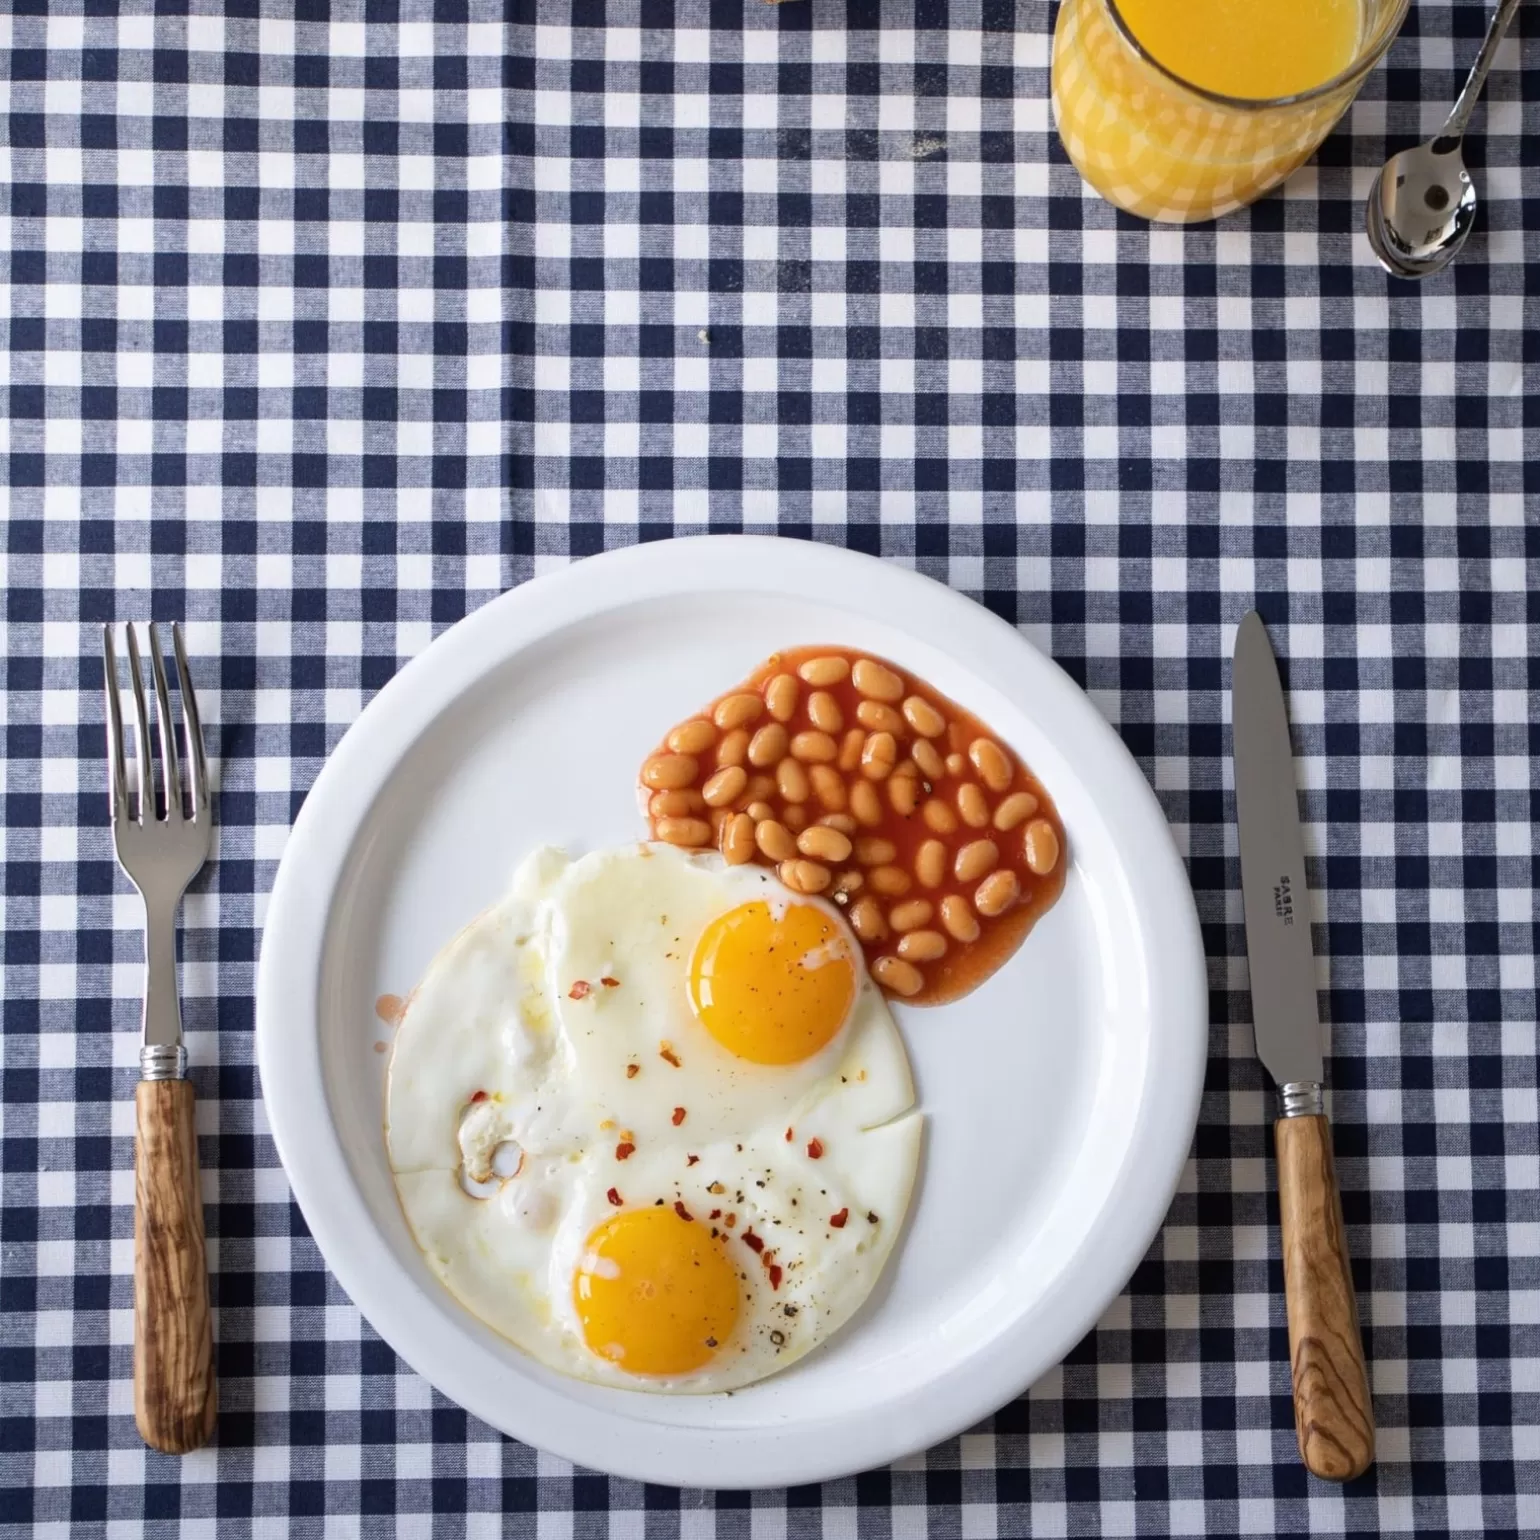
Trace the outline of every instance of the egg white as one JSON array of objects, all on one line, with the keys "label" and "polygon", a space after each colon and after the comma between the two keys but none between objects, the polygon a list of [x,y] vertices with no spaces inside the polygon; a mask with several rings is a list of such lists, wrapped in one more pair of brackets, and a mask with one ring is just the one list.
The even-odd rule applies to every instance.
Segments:
[{"label": "egg white", "polygon": [[[694,1019],[687,992],[688,964],[698,935],[713,918],[757,897],[779,906],[792,899],[769,874],[659,845],[598,851],[575,862],[543,849],[523,862],[509,898],[480,916],[441,952],[408,1002],[393,1051],[387,1094],[387,1144],[404,1213],[431,1269],[466,1308],[537,1359],[577,1378],[650,1391],[705,1392],[744,1386],[787,1366],[837,1331],[870,1295],[902,1227],[917,1164],[922,1124],[901,1039],[852,942],[860,985],[845,1028],[827,1049],[796,1066],[756,1066],[727,1054]],[[627,1208],[681,1202],[697,1223],[722,1229],[743,1283],[739,1326],[708,1365],[676,1379],[632,1376],[586,1349],[573,1304],[573,1279],[588,1235],[616,1210],[612,1188]],[[765,1257],[740,1240],[751,1227],[781,1270],[774,1288]],[[499,1180],[491,1168],[510,1154],[522,1160],[517,1175]],[[618,1159],[621,1132],[635,1150]]]}]

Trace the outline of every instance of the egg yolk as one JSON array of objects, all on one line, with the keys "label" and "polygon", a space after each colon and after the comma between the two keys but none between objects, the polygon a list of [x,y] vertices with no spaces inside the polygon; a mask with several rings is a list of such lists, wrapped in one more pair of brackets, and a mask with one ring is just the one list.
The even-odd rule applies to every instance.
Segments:
[{"label": "egg yolk", "polygon": [[704,1366],[729,1339],[739,1314],[739,1281],[721,1243],[712,1239],[708,1227],[665,1206],[622,1211],[591,1232],[574,1283],[574,1300],[587,1347],[598,1356],[635,1375],[681,1376]]},{"label": "egg yolk", "polygon": [[791,903],[778,917],[764,900],[741,905],[714,920],[704,929],[691,961],[690,984],[693,1009],[703,1026],[722,1047],[741,1059],[764,1065],[786,1065],[806,1059],[824,1048],[841,1029],[856,993],[856,974],[850,946],[836,922],[814,905]]}]

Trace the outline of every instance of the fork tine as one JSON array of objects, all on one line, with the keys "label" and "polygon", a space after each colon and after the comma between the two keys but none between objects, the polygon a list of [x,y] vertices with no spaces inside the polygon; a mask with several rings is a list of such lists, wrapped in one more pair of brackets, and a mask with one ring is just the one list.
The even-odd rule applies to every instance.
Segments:
[{"label": "fork tine", "polygon": [[126,626],[126,637],[136,721],[136,746],[140,788],[138,822],[154,822],[157,816],[147,710],[142,678],[142,667],[134,624],[130,621]]},{"label": "fork tine", "polygon": [[173,621],[172,636],[183,712],[188,770],[191,777],[191,793],[195,817],[206,813],[208,806],[207,762],[198,705],[192,682],[180,624]]},{"label": "fork tine", "polygon": [[114,821],[128,816],[128,804],[118,669],[111,625],[104,625],[102,631],[108,763],[108,788],[110,817]]},{"label": "fork tine", "polygon": [[185,816],[184,812],[175,727],[171,714],[168,685],[157,628],[153,621],[148,625],[150,659],[155,692],[157,722],[161,749],[166,819],[179,823]]}]

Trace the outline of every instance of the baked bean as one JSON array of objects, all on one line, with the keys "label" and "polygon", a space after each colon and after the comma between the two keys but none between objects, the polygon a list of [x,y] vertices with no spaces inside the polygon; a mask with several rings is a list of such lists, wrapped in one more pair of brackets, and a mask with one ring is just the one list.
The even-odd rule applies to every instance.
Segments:
[{"label": "baked bean", "polygon": [[925,777],[934,784],[945,775],[945,763],[935,746],[926,739],[916,739],[911,748],[911,754],[917,766]]},{"label": "baked bean", "polygon": [[928,839],[921,844],[916,855],[916,872],[922,885],[931,888],[939,887],[945,876],[947,853],[945,845],[940,840]]},{"label": "baked bean", "polygon": [[901,897],[908,893],[911,886],[911,879],[901,868],[891,865],[882,865],[869,871],[868,880],[874,891],[886,897]]},{"label": "baked bean", "polygon": [[837,813],[843,810],[847,803],[847,794],[844,780],[837,771],[827,764],[815,764],[810,767],[809,774],[813,792],[821,805],[828,811]]},{"label": "baked bean", "polygon": [[844,726],[843,713],[833,696],[822,690],[815,690],[809,697],[807,705],[808,718],[816,728],[831,734],[839,732]]},{"label": "baked bean", "polygon": [[670,732],[666,741],[668,748],[677,753],[699,755],[716,741],[717,730],[709,720],[697,719],[679,725]]},{"label": "baked bean", "polygon": [[802,854],[831,865],[836,865],[848,859],[851,853],[852,846],[850,838],[839,831],[820,824],[815,824],[804,831],[797,837],[797,847]]},{"label": "baked bean", "polygon": [[794,860],[783,862],[778,870],[782,883],[794,890],[806,894],[817,894],[823,892],[830,884],[833,876],[826,867],[810,860]]},{"label": "baked bean", "polygon": [[1027,825],[1024,837],[1024,853],[1028,867],[1035,875],[1045,876],[1052,872],[1059,858],[1059,840],[1053,825],[1044,819],[1036,819]]},{"label": "baked bean", "polygon": [[800,804],[791,804],[785,809],[782,820],[790,831],[794,834],[800,833],[809,823],[810,817],[806,807]]},{"label": "baked bean", "polygon": [[833,739],[827,733],[817,730],[808,730],[796,734],[791,741],[791,753],[796,759],[811,763],[830,763],[835,759],[838,751]]},{"label": "baked bean", "polygon": [[711,808],[707,815],[712,833],[712,839],[714,843],[720,844],[724,836],[726,827],[736,815],[732,808],[728,807]]},{"label": "baked bean", "polygon": [[750,739],[747,730],[743,728],[737,728],[727,732],[718,744],[716,754],[716,763],[719,768],[741,765],[745,760]]},{"label": "baked bean", "polygon": [[956,800],[958,810],[964,822],[974,828],[982,828],[988,825],[990,818],[989,808],[983,793],[977,785],[971,782],[966,782],[957,789]]},{"label": "baked bean", "polygon": [[839,683],[846,679],[850,672],[850,665],[844,657],[824,656],[809,660],[801,665],[798,672],[803,680],[816,687],[825,687]]},{"label": "baked bean", "polygon": [[1019,881],[1014,871],[1006,868],[992,873],[981,882],[975,891],[973,900],[974,906],[982,916],[993,917],[1003,913],[1019,896]]},{"label": "baked bean", "polygon": [[897,950],[900,957],[911,962],[922,962],[938,960],[947,951],[947,941],[945,936],[933,929],[918,929],[903,935],[898,944]]},{"label": "baked bean", "polygon": [[740,692],[723,697],[717,704],[713,712],[713,720],[718,727],[725,731],[744,726],[757,720],[764,711],[764,700],[757,694],[749,692]]},{"label": "baked bean", "polygon": [[946,722],[942,715],[931,703],[916,695],[911,695],[903,701],[903,715],[917,734],[926,739],[938,737],[945,732]]},{"label": "baked bean", "polygon": [[767,802],[760,800],[755,800],[747,805],[745,812],[756,824],[763,821],[773,819],[775,815],[773,807]]},{"label": "baked bean", "polygon": [[951,807],[946,803],[937,798],[931,798],[925,804],[922,810],[922,818],[928,828],[938,834],[950,834],[957,829],[957,818]]},{"label": "baked bean", "polygon": [[892,735],[885,732],[877,732],[868,736],[863,746],[861,761],[862,772],[871,780],[883,780],[890,774],[897,759],[897,745]]},{"label": "baked bean", "polygon": [[795,714],[799,693],[798,685],[794,676],[782,673],[773,677],[766,686],[765,697],[770,714],[777,722],[786,723]]},{"label": "baked bean", "polygon": [[920,785],[915,776],[895,776],[888,783],[889,799],[895,811],[904,817],[910,817],[914,812],[919,801]]},{"label": "baked bean", "polygon": [[806,770],[796,759],[788,757],[781,760],[776,771],[778,788],[783,799],[791,803],[802,803],[808,799],[810,788]]},{"label": "baked bean", "polygon": [[851,894],[859,891],[864,885],[864,875],[858,871],[848,869],[836,875],[831,891],[836,898],[842,894]]},{"label": "baked bean", "polygon": [[941,902],[940,914],[943,925],[953,938],[964,943],[970,943],[978,938],[981,929],[967,901],[958,895],[950,895]]},{"label": "baked bean", "polygon": [[837,763],[840,770],[848,774],[858,768],[865,739],[865,733],[859,728],[852,728],[847,731],[842,739]]},{"label": "baked bean", "polygon": [[855,819],[843,812],[833,812],[822,815],[818,820],[819,824],[829,828],[834,829],[847,836],[854,836],[858,826]]},{"label": "baked bean", "polygon": [[877,902],[872,897],[863,897],[854,903],[849,912],[850,923],[859,939],[871,943],[879,943],[886,939],[889,933],[887,923]]},{"label": "baked bean", "polygon": [[754,820],[745,813],[737,813],[725,827],[722,837],[722,853],[728,865],[745,864],[752,859],[756,844]]},{"label": "baked bean", "polygon": [[864,837],[856,841],[854,848],[857,861],[864,866],[878,866],[892,864],[896,858],[896,846],[888,840],[876,837]]},{"label": "baked bean", "polygon": [[856,818],[863,826],[874,827],[880,823],[883,815],[879,798],[874,786],[867,780],[858,780],[851,785],[849,792],[849,807]]},{"label": "baked bean", "polygon": [[762,773],[750,776],[746,796],[757,803],[768,800],[777,790],[777,785],[773,776]]},{"label": "baked bean", "polygon": [[1004,799],[996,809],[993,820],[995,829],[1006,832],[1016,827],[1036,812],[1039,805],[1038,800],[1032,793],[1022,791],[1014,793]]},{"label": "baked bean", "polygon": [[862,726],[874,731],[884,731],[896,735],[902,734],[905,726],[903,717],[891,707],[875,700],[862,700],[857,707],[856,716]]},{"label": "baked bean", "polygon": [[958,752],[952,752],[947,755],[944,762],[947,772],[954,776],[962,775],[966,763],[964,756]]},{"label": "baked bean", "polygon": [[863,658],[856,662],[852,671],[852,678],[856,688],[863,696],[890,704],[899,702],[904,696],[904,683],[899,675],[874,660]]},{"label": "baked bean", "polygon": [[679,847],[696,848],[708,845],[712,837],[712,826],[704,819],[683,817],[679,818],[665,818],[658,820],[656,827],[657,838],[665,842]]},{"label": "baked bean", "polygon": [[750,741],[747,752],[748,762],[757,767],[772,767],[787,753],[789,738],[786,728],[780,723],[773,721],[759,728]]},{"label": "baked bean", "polygon": [[969,747],[968,754],[980,776],[988,787],[995,792],[1003,792],[1010,786],[1014,772],[1009,759],[1003,750],[989,738],[977,738]]},{"label": "baked bean", "polygon": [[740,766],[732,766],[721,770],[707,780],[701,793],[707,805],[714,808],[724,807],[736,801],[747,787],[747,772]]},{"label": "baked bean", "polygon": [[648,759],[643,766],[641,777],[644,785],[653,790],[672,790],[687,787],[695,780],[699,769],[698,761],[694,756],[685,754],[661,754]]},{"label": "baked bean", "polygon": [[957,853],[954,865],[954,872],[958,882],[973,883],[995,869],[999,861],[999,850],[992,840],[980,839],[965,844]]},{"label": "baked bean", "polygon": [[796,855],[795,839],[785,825],[773,819],[768,819],[755,824],[755,840],[761,852],[770,860],[779,862],[789,860]]},{"label": "baked bean", "polygon": [[872,968],[873,975],[881,985],[899,995],[909,997],[918,993],[923,986],[923,976],[912,964],[897,957],[886,955],[877,959]]},{"label": "baked bean", "polygon": [[894,930],[902,932],[918,929],[929,922],[933,913],[932,905],[925,899],[912,899],[898,904],[890,911],[889,922]]},{"label": "baked bean", "polygon": [[706,804],[700,793],[693,789],[675,789],[654,793],[649,802],[649,813],[653,818],[685,816],[704,811]]}]

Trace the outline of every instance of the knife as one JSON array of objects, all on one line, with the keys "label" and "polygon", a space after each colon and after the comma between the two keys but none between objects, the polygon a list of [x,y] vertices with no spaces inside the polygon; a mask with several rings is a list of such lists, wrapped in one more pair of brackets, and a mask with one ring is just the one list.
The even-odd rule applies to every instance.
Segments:
[{"label": "knife", "polygon": [[1362,1474],[1374,1457],[1374,1423],[1323,1094],[1323,1046],[1317,1005],[1310,905],[1288,718],[1273,651],[1259,613],[1246,614],[1237,631],[1232,670],[1232,744],[1246,930],[1257,1053],[1278,1087],[1281,1106],[1275,1132],[1284,1273],[1297,1441],[1304,1464],[1316,1476],[1342,1482]]}]

